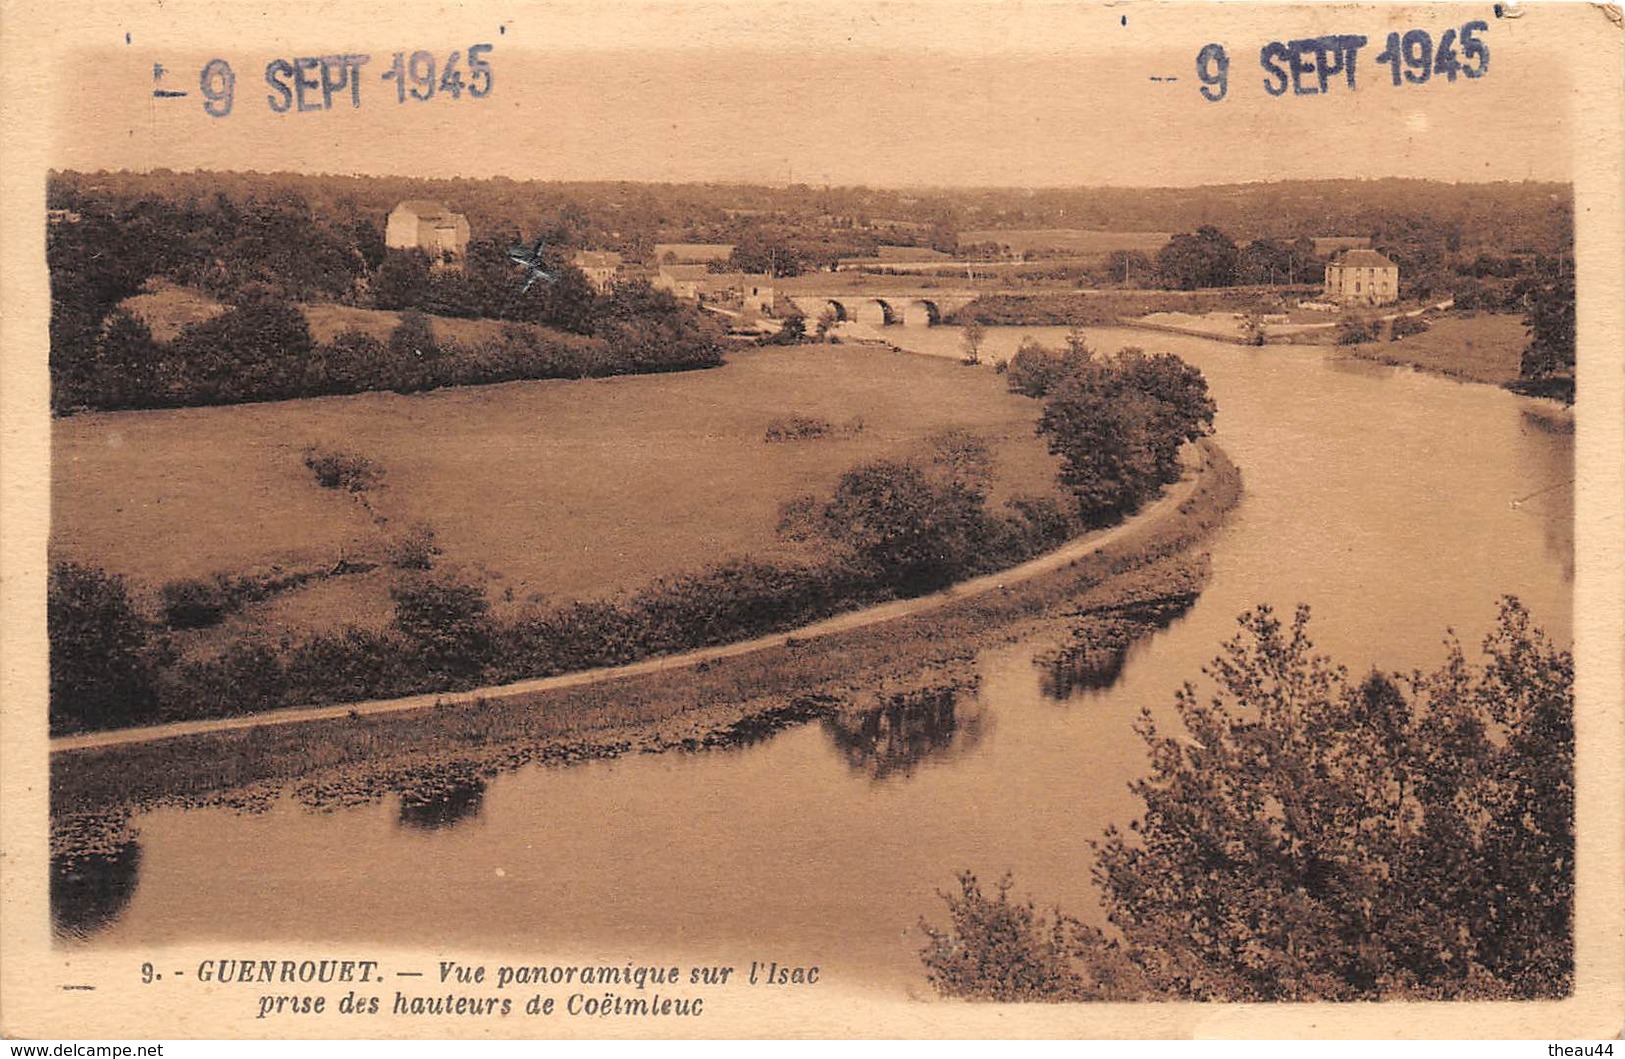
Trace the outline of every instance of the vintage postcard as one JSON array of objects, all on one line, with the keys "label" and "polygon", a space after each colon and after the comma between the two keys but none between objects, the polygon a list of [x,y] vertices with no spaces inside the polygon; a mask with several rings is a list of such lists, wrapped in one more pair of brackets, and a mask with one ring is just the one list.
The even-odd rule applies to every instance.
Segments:
[{"label": "vintage postcard", "polygon": [[1603,4],[746,3],[271,5],[24,0],[4,11],[3,658],[0,1030],[11,1038],[1422,1037],[1615,1038],[1622,1028],[1625,429],[1622,14]]}]

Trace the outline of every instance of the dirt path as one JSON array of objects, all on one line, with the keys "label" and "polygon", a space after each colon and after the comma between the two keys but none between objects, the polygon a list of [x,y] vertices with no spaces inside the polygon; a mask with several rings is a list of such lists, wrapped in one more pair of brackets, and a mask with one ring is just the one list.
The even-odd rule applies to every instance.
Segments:
[{"label": "dirt path", "polygon": [[386,714],[445,706],[458,706],[606,682],[666,670],[678,669],[883,623],[931,611],[953,601],[987,594],[1056,571],[1117,541],[1130,532],[1177,509],[1193,492],[1207,467],[1205,454],[1196,456],[1202,461],[1145,510],[1119,525],[1075,538],[1061,547],[1015,567],[971,579],[929,595],[890,602],[848,612],[787,631],[617,666],[592,669],[480,688],[326,706],[297,707],[238,717],[197,720],[52,738],[51,753],[152,742],[184,736],[365,715]]}]

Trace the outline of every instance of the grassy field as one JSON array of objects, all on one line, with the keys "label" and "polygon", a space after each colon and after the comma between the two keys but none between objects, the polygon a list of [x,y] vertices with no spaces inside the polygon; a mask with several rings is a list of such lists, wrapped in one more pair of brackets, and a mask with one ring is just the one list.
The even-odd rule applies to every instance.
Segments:
[{"label": "grassy field", "polygon": [[1428,331],[1393,341],[1385,341],[1344,348],[1355,356],[1384,363],[1410,365],[1422,370],[1471,381],[1501,385],[1518,380],[1521,356],[1528,343],[1527,328],[1519,314],[1478,313],[1471,316],[1444,316],[1434,319]]},{"label": "grassy field", "polygon": [[985,229],[959,232],[958,239],[961,244],[993,243],[1008,246],[1017,253],[1032,250],[1069,252],[1087,256],[1104,256],[1117,249],[1137,251],[1153,256],[1170,240],[1171,234],[1164,232],[1124,232],[1078,229]]},{"label": "grassy field", "polygon": [[[53,557],[89,562],[125,576],[147,598],[172,579],[382,559],[395,538],[417,522],[430,525],[445,553],[438,563],[484,579],[494,605],[536,597],[556,601],[604,596],[739,554],[767,558],[795,554],[775,531],[781,501],[801,493],[826,493],[844,471],[865,460],[920,452],[930,434],[958,427],[987,438],[997,458],[993,501],[1054,490],[1055,463],[1034,431],[1038,404],[1009,394],[992,370],[856,346],[746,351],[716,371],[596,380],[527,382],[408,395],[381,393],[242,406],[81,415],[53,423]],[[209,635],[221,639],[257,629],[294,633],[351,622],[378,625],[389,620],[391,571],[386,565],[370,573],[323,580],[247,608]],[[382,482],[361,495],[320,488],[303,460],[310,445],[355,452],[382,468]],[[771,444],[764,439],[771,423],[795,415],[826,419],[835,428],[825,437]]]},{"label": "grassy field", "polygon": [[[205,321],[225,311],[226,305],[198,290],[162,281],[151,281],[144,292],[126,299],[119,306],[146,322],[155,340],[162,342],[172,341],[186,325]],[[319,343],[329,343],[341,332],[354,329],[386,342],[399,322],[398,312],[322,303],[300,305],[314,338]],[[430,315],[436,338],[470,343],[498,338],[507,322],[489,319],[462,319]]]},{"label": "grassy field", "polygon": [[1158,618],[1134,619],[1134,608],[1193,596],[1207,579],[1206,560],[1197,550],[1241,497],[1241,473],[1212,442],[1202,442],[1203,470],[1191,495],[1159,517],[1139,521],[1125,537],[1069,565],[1006,590],[959,598],[926,613],[690,667],[472,705],[225,731],[184,738],[60,753],[52,759],[53,849],[70,854],[89,850],[105,821],[94,814],[174,800],[263,805],[284,784],[299,779],[296,796],[317,807],[365,801],[445,775],[488,775],[536,760],[560,764],[621,754],[722,745],[836,708],[862,707],[887,698],[974,681],[974,656],[981,647],[1041,635],[1060,649],[1099,640],[1109,646],[1161,624]]}]

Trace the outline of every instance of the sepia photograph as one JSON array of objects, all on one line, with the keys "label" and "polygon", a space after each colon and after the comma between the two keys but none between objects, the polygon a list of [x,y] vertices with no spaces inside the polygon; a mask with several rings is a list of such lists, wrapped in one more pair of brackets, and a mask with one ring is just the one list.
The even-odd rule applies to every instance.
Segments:
[{"label": "sepia photograph", "polygon": [[10,1037],[1617,1036],[1621,1006],[1621,280],[1620,9],[1584,4],[646,4],[237,12],[190,3],[7,7],[6,58],[10,110],[30,123],[6,171],[5,998]]}]

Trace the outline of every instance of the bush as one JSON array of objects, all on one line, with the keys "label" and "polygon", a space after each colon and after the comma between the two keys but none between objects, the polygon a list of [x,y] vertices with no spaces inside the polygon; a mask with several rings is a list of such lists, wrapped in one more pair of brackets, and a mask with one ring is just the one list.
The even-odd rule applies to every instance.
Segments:
[{"label": "bush", "polygon": [[410,580],[391,588],[391,596],[395,603],[393,625],[430,671],[461,678],[480,674],[492,657],[493,630],[484,587],[447,578],[424,578]]},{"label": "bush", "polygon": [[383,477],[383,469],[367,457],[347,450],[326,449],[313,446],[305,450],[304,463],[313,472],[319,485],[328,489],[342,489],[355,493],[364,492],[379,484]]},{"label": "bush", "polygon": [[1340,345],[1352,345],[1375,341],[1380,337],[1381,326],[1380,322],[1358,315],[1344,315],[1339,322],[1336,341]]},{"label": "bush", "polygon": [[1394,318],[1390,326],[1389,341],[1397,341],[1408,336],[1427,332],[1430,327],[1429,322],[1422,316],[1401,315]]},{"label": "bush", "polygon": [[411,570],[428,570],[432,568],[435,558],[442,554],[442,550],[436,543],[436,535],[432,527],[426,523],[416,523],[393,542],[390,549],[390,562],[396,569]]},{"label": "bush", "polygon": [[228,598],[225,587],[219,579],[183,579],[166,583],[160,590],[161,612],[164,623],[171,629],[193,629],[213,626],[221,622],[228,610],[232,609],[232,601]]},{"label": "bush", "polygon": [[825,437],[834,433],[835,427],[825,418],[799,414],[793,414],[783,417],[777,417],[769,422],[764,435],[764,441],[771,443],[806,440]]}]

